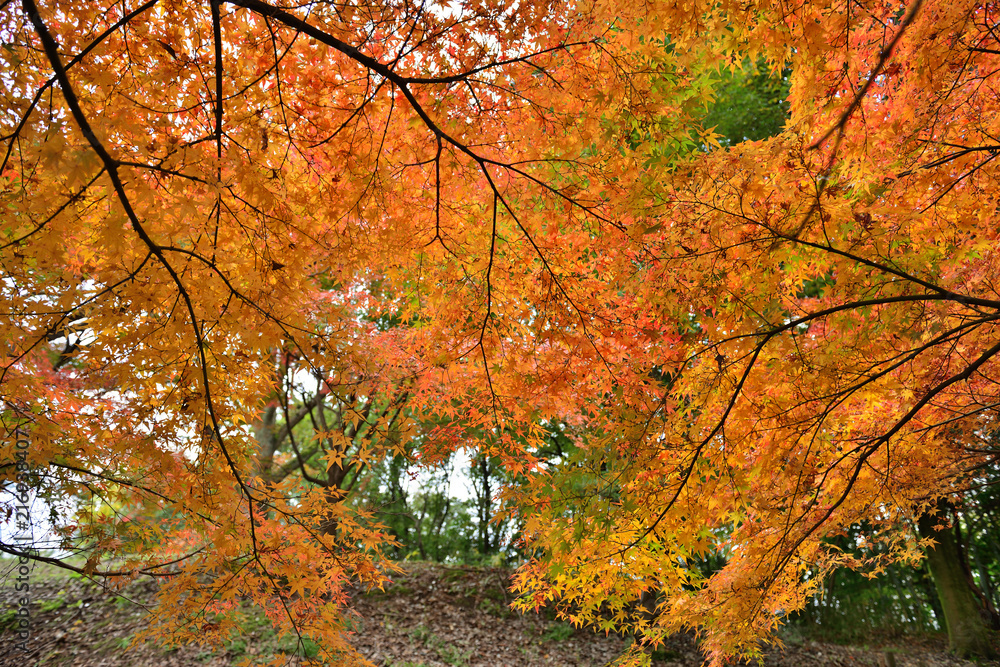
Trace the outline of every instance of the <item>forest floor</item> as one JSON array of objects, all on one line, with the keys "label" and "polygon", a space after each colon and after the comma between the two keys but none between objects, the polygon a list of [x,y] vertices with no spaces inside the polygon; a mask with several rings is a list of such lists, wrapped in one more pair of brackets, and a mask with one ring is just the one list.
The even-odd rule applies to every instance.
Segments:
[{"label": "forest floor", "polygon": [[[498,569],[409,563],[384,591],[355,595],[350,643],[373,664],[387,667],[534,667],[549,666],[600,667],[616,659],[631,640],[574,628],[545,614],[515,614],[508,608],[505,573]],[[134,602],[150,602],[155,591],[151,582],[133,582],[119,597],[88,581],[47,566],[39,566],[30,574],[31,632],[27,654],[16,648],[13,623],[17,600],[10,560],[0,560],[0,665],[22,667],[40,665],[66,667],[227,667],[249,659],[266,661],[295,645],[288,639],[274,636],[262,615],[247,613],[244,633],[219,650],[195,645],[171,648],[150,644],[130,645],[131,638],[145,623],[145,610]],[[874,666],[886,664],[886,654],[891,651],[898,667],[971,667],[976,664],[947,655],[942,637],[888,639],[865,646],[850,646],[806,640],[789,633],[785,647],[764,654],[765,667]],[[652,655],[654,667],[698,667],[704,660],[691,636],[676,636]]]}]

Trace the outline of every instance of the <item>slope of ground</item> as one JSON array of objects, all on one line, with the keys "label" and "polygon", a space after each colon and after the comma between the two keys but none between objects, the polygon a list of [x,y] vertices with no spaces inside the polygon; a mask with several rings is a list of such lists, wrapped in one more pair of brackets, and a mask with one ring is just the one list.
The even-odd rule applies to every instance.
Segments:
[{"label": "slope of ground", "polygon": [[[351,642],[372,663],[385,667],[526,667],[559,666],[598,667],[608,664],[625,649],[628,639],[575,629],[544,614],[516,615],[509,610],[504,571],[491,568],[454,567],[426,564],[406,564],[385,591],[355,595]],[[0,665],[22,667],[45,665],[65,667],[228,667],[249,658],[270,658],[294,647],[290,639],[274,636],[260,614],[248,612],[243,635],[216,650],[200,646],[165,647],[148,644],[130,646],[130,638],[144,625],[145,607],[154,594],[153,582],[137,582],[117,596],[90,582],[49,567],[37,567],[30,576],[32,634],[26,654],[15,647],[14,624],[18,598],[9,560],[0,561]],[[885,664],[887,649],[899,667],[970,667],[974,664],[947,656],[939,639],[916,642],[911,638],[880,647],[851,647],[815,642],[797,642],[765,655],[764,664],[769,667],[858,666]],[[690,636],[677,636],[653,655],[656,667],[697,667],[703,659]]]}]

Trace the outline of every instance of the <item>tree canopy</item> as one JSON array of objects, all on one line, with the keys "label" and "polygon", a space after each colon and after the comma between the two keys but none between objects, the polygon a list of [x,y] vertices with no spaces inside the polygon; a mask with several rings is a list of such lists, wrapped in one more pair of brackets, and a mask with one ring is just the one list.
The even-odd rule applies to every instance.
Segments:
[{"label": "tree canopy", "polygon": [[[406,2],[270,2],[243,0],[49,3],[2,6],[0,321],[4,479],[55,499],[63,550],[85,555],[84,573],[118,582],[149,575],[164,582],[150,633],[176,640],[225,637],[236,605],[248,599],[268,610],[277,626],[321,640],[324,659],[348,655],[340,634],[348,580],[378,586],[389,531],[345,497],[364,468],[394,456],[433,463],[464,447],[506,472],[503,517],[518,526],[526,561],[517,578],[525,608],[555,601],[574,622],[640,630],[649,644],[682,627],[701,629],[714,661],[755,651],[786,614],[802,607],[834,566],[880,569],[919,556],[916,521],[995,466],[999,297],[996,284],[996,9],[991,3],[717,2],[465,1],[436,6]],[[738,122],[722,142],[713,116],[740,107],[723,85],[734,76],[749,77],[786,120],[778,136],[752,135]],[[863,522],[866,540],[885,547],[862,559],[836,541]],[[627,613],[650,590],[659,600],[655,617]],[[30,553],[75,568],[65,557]]]}]

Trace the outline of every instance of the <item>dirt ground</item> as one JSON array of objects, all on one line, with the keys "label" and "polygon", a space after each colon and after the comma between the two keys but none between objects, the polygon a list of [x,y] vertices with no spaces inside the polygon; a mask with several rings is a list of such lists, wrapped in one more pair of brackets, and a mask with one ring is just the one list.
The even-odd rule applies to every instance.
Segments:
[{"label": "dirt ground", "polygon": [[[356,595],[351,623],[354,629],[349,641],[372,663],[384,667],[600,667],[613,661],[624,649],[629,639],[579,630],[543,614],[516,615],[509,610],[504,573],[498,569],[409,564],[384,592]],[[0,563],[0,665],[15,667],[46,665],[65,667],[223,667],[273,655],[281,648],[280,641],[259,627],[249,627],[246,634],[218,650],[196,645],[171,648],[149,644],[131,646],[131,636],[145,624],[145,604],[154,596],[153,582],[137,582],[125,590],[125,597],[114,595],[89,582],[43,566],[31,573],[31,636],[27,654],[17,649],[12,621],[17,601],[8,561]],[[898,667],[972,667],[976,664],[947,655],[941,638],[903,638],[881,646],[857,647],[807,641],[789,642],[784,649],[766,653],[764,667],[884,666],[889,651]],[[653,655],[655,667],[696,667],[704,661],[692,637],[679,634]]]}]

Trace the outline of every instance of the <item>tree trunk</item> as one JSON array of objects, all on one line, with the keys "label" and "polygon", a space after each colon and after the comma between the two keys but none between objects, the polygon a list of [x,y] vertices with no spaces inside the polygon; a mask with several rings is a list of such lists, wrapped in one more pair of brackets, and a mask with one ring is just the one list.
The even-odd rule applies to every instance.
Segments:
[{"label": "tree trunk", "polygon": [[477,498],[478,502],[480,549],[481,554],[485,556],[491,553],[492,547],[490,537],[490,520],[492,516],[492,491],[490,483],[490,470],[489,461],[486,455],[482,454],[478,463],[482,486],[481,495]]},{"label": "tree trunk", "polygon": [[926,552],[928,564],[944,614],[951,651],[963,658],[975,655],[983,657],[993,657],[995,652],[991,644],[991,633],[982,613],[982,609],[961,564],[961,557],[952,531],[947,529],[937,530],[938,518],[925,513],[918,521],[918,529],[921,537],[934,539],[937,544]]}]

